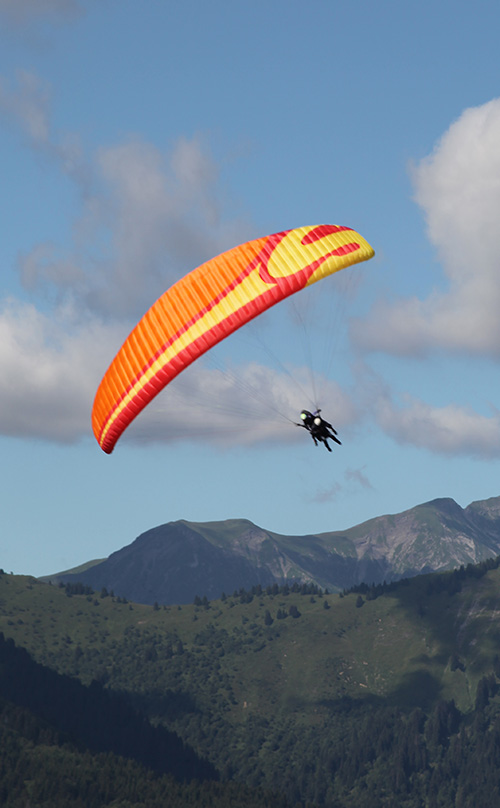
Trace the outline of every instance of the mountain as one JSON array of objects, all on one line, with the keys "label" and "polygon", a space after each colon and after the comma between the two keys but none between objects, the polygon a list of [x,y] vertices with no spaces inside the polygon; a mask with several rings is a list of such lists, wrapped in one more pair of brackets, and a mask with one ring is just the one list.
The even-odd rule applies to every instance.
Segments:
[{"label": "mountain", "polygon": [[299,536],[287,536],[266,530],[245,519],[234,519],[218,522],[196,523],[181,520],[156,527],[140,535],[135,541],[103,560],[45,578],[54,582],[81,582],[97,590],[106,589],[137,603],[183,604],[192,602],[196,595],[212,599],[241,588],[294,581],[311,582],[323,588],[338,591],[363,583],[382,583],[429,572],[451,569],[500,555],[500,496],[486,500],[475,502],[463,509],[451,498],[436,499],[395,515],[380,516],[346,530]]}]

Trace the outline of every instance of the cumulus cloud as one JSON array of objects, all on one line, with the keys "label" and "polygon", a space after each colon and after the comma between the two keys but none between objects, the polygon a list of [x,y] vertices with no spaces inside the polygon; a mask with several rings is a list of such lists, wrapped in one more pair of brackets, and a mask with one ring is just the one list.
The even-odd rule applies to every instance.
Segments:
[{"label": "cumulus cloud", "polygon": [[95,160],[99,178],[100,193],[87,200],[85,214],[80,225],[88,231],[93,226],[96,231],[106,225],[109,241],[111,258],[99,266],[98,281],[90,284],[86,297],[87,305],[101,312],[117,314],[137,313],[139,303],[143,309],[146,301],[151,302],[179,277],[210,256],[223,250],[231,235],[231,227],[221,223],[217,198],[217,169],[209,154],[204,150],[200,141],[181,138],[168,156],[152,145],[138,140],[99,150]]},{"label": "cumulus cloud", "polygon": [[452,404],[442,407],[434,407],[423,401],[408,395],[402,396],[400,403],[395,403],[387,393],[378,399],[376,414],[377,421],[381,428],[398,443],[427,449],[435,453],[449,456],[460,455],[486,459],[500,458],[500,413],[493,408],[490,416],[481,415],[469,408]]},{"label": "cumulus cloud", "polygon": [[470,406],[451,403],[445,406],[436,406],[406,392],[396,392],[387,380],[365,363],[358,363],[356,370],[356,402],[365,416],[365,425],[369,427],[374,424],[398,444],[424,449],[438,455],[471,457],[486,460],[500,458],[500,411],[491,403],[485,403],[485,415],[476,411]]},{"label": "cumulus cloud", "polygon": [[32,72],[18,69],[14,83],[0,76],[0,113],[8,124],[17,126],[23,133],[30,147],[55,162],[57,168],[74,181],[81,190],[85,189],[88,181],[87,174],[90,170],[90,166],[86,165],[79,137],[71,133],[56,133],[51,130],[52,87]]},{"label": "cumulus cloud", "polygon": [[60,442],[72,442],[89,433],[92,393],[99,373],[103,371],[103,356],[119,339],[118,330],[94,320],[76,325],[77,319],[72,311],[60,309],[45,315],[32,305],[11,300],[4,302],[0,314],[0,433],[11,436],[40,438]]},{"label": "cumulus cloud", "polygon": [[438,142],[432,154],[413,168],[415,198],[425,215],[429,237],[436,249],[443,266],[447,283],[446,290],[435,288],[426,299],[411,298],[398,300],[394,303],[379,302],[365,321],[354,323],[352,333],[358,345],[367,350],[403,355],[423,355],[438,349],[500,358],[500,281],[498,271],[498,224],[500,210],[500,98],[478,107],[467,109]]},{"label": "cumulus cloud", "polygon": [[[147,407],[129,428],[123,440],[149,442],[184,440],[203,441],[222,446],[246,445],[298,442],[309,439],[302,429],[295,428],[297,414],[303,406],[302,384],[306,382],[307,372],[300,368],[291,368],[289,374],[255,362],[236,367],[214,367],[210,355],[206,362],[196,363],[187,369]],[[340,429],[348,427],[356,417],[356,409],[353,399],[336,384],[325,380],[328,396],[332,404],[328,414]]]},{"label": "cumulus cloud", "polygon": [[169,153],[136,138],[85,154],[77,135],[58,132],[52,122],[51,87],[29,72],[19,72],[15,82],[0,80],[0,111],[5,119],[23,133],[28,147],[47,158],[46,169],[66,177],[74,188],[80,205],[72,226],[72,242],[63,246],[49,239],[26,246],[18,254],[16,267],[29,304],[13,301],[5,302],[0,310],[0,430],[5,434],[68,441],[90,434],[89,422],[93,396],[104,370],[137,319],[171,283],[210,256],[239,242],[246,226],[234,220],[224,220],[219,209],[217,167],[201,140],[180,138]]},{"label": "cumulus cloud", "polygon": [[[432,153],[412,169],[415,197],[424,212],[429,238],[435,248],[445,274],[425,298],[412,297],[391,302],[379,301],[365,320],[353,323],[352,337],[364,351],[379,351],[403,357],[423,357],[439,350],[498,360],[500,356],[500,285],[497,236],[500,204],[500,98],[478,107],[467,109],[440,139]],[[370,383],[365,373],[364,383],[370,386],[371,410],[379,426],[398,443],[411,445],[447,456],[458,455],[491,459],[500,457],[500,415],[494,408],[486,415],[455,403],[440,408],[406,394],[397,396],[372,375]]]},{"label": "cumulus cloud", "polygon": [[[3,82],[0,86],[0,110],[23,131],[29,146],[48,158],[47,168],[66,177],[74,186],[80,206],[73,223],[71,244],[63,246],[47,239],[19,251],[17,269],[29,303],[7,302],[0,311],[0,431],[4,434],[70,442],[90,433],[90,415],[94,393],[107,366],[139,316],[171,283],[204,260],[251,236],[245,223],[223,218],[218,197],[218,169],[201,140],[180,138],[168,153],[136,137],[86,154],[77,137],[56,131],[51,120],[51,88],[31,73],[19,73],[16,83]],[[290,427],[304,403],[303,390],[309,383],[308,373],[299,369],[271,369],[255,362],[239,369],[227,369],[214,354],[207,365],[196,364],[148,407],[128,430],[124,439],[142,443],[183,439],[205,440],[218,445],[300,440],[304,432]],[[357,411],[350,396],[322,379],[322,388],[335,405],[329,415],[340,427],[351,424]]]},{"label": "cumulus cloud", "polygon": [[[136,137],[86,154],[77,135],[55,131],[51,114],[51,88],[33,74],[19,73],[16,84],[0,82],[0,112],[21,129],[30,147],[48,158],[47,166],[72,182],[80,206],[73,223],[72,240],[65,247],[48,239],[25,246],[18,256],[17,269],[29,303],[7,301],[0,309],[0,429],[6,435],[70,442],[90,434],[90,414],[94,392],[108,364],[138,317],[173,282],[200,262],[254,235],[247,224],[224,216],[219,197],[218,168],[201,139],[180,138],[169,152]],[[424,352],[432,345],[498,353],[498,293],[494,265],[493,210],[500,210],[498,158],[493,147],[500,132],[500,101],[474,110],[469,110],[450,128],[431,156],[414,170],[417,199],[426,212],[430,236],[440,253],[450,286],[446,293],[436,291],[426,300],[407,301],[396,307],[380,307],[356,333],[358,340],[373,348],[410,353]],[[146,442],[191,439],[229,445],[304,439],[303,430],[290,428],[304,402],[303,389],[309,387],[310,375],[296,368],[276,370],[254,363],[235,371],[196,364],[150,405],[132,425],[124,440]],[[439,410],[411,398],[396,406],[387,390],[370,390],[370,407],[364,407],[359,378],[356,396],[320,380],[324,399],[333,402],[327,418],[345,430],[372,412],[381,428],[400,443],[411,443],[437,452],[498,456],[499,416],[495,411],[490,418],[453,406]],[[347,471],[343,487],[371,487],[362,469]],[[318,493],[319,501],[329,501],[337,494],[337,485]],[[469,163],[459,164],[463,150],[470,150]]]},{"label": "cumulus cloud", "polygon": [[[124,337],[123,325],[105,323],[94,317],[80,317],[69,307],[59,307],[48,315],[41,312],[33,305],[11,300],[6,302],[0,312],[0,416],[0,433],[15,437],[28,437],[70,444],[91,435],[90,415],[97,384]],[[301,406],[301,392],[293,374],[280,373],[254,362],[249,365],[231,369],[209,367],[199,363],[190,367],[147,407],[133,423],[122,440],[141,444],[187,440],[208,442],[216,446],[252,445],[264,442],[292,442],[304,437],[301,430],[293,428],[293,420]],[[333,384],[331,393],[336,405],[331,412],[340,427],[349,424],[354,408],[348,396]],[[303,371],[297,368],[296,376],[300,381]]]},{"label": "cumulus cloud", "polygon": [[18,124],[33,144],[47,144],[49,140],[50,97],[51,93],[49,85],[34,74],[28,71],[20,70],[17,74],[17,80],[15,86],[4,78],[0,77],[0,110]]},{"label": "cumulus cloud", "polygon": [[179,138],[169,153],[137,138],[103,148],[86,155],[77,134],[54,131],[51,118],[51,88],[31,72],[19,71],[16,82],[0,81],[0,110],[10,123],[18,126],[33,149],[47,156],[53,167],[72,183],[80,201],[80,210],[73,224],[73,245],[64,249],[50,242],[36,243],[19,255],[18,267],[25,289],[39,292],[45,287],[56,299],[69,294],[82,306],[98,315],[137,318],[171,283],[204,260],[245,239],[248,235],[248,226],[243,222],[223,219],[218,198],[218,169],[208,150],[200,139]]}]

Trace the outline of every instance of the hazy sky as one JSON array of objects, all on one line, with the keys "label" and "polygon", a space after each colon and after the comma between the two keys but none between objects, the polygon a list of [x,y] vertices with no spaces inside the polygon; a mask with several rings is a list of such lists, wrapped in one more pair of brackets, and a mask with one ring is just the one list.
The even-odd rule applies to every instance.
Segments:
[{"label": "hazy sky", "polygon": [[[0,432],[1,469],[0,566],[18,573],[47,574],[111,553],[155,525],[178,519],[205,521],[243,517],[276,532],[294,534],[342,529],[383,513],[394,513],[436,497],[452,496],[460,505],[500,494],[500,264],[498,242],[500,214],[500,7],[497,1],[355,0],[347,4],[329,0],[211,0],[0,0],[0,163],[1,167]],[[273,311],[186,372],[137,419],[109,457],[100,450],[89,427],[92,402],[101,377],[135,322],[172,282],[211,257],[242,242],[288,228],[324,223],[344,224],[356,229],[374,246],[376,258],[317,285],[315,293]],[[316,398],[344,443],[330,455],[291,423]]]}]

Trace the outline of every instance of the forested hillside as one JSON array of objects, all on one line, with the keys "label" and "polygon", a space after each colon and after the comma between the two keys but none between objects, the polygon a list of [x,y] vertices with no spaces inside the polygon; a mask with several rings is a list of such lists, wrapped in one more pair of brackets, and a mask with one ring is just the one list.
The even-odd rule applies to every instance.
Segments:
[{"label": "forested hillside", "polygon": [[104,688],[94,680],[88,688],[74,678],[62,675],[33,661],[30,655],[0,634],[0,805],[4,808],[25,808],[30,805],[64,808],[70,804],[79,808],[99,808],[106,805],[126,808],[176,808],[214,806],[241,806],[245,808],[287,808],[289,802],[277,794],[268,794],[260,789],[250,789],[240,784],[221,783],[214,767],[201,759],[173,733],[160,726],[154,727],[121,697]]},{"label": "forested hillside", "polygon": [[[128,603],[105,590],[97,593],[78,585],[56,587],[18,576],[0,575],[0,629],[28,651],[39,664],[76,679],[99,694],[114,694],[139,716],[176,733],[201,761],[208,761],[222,784],[228,781],[278,794],[292,804],[351,808],[435,806],[496,806],[500,785],[500,664],[499,559],[449,573],[426,576],[387,585],[365,585],[333,596],[312,585],[243,589],[211,602],[200,595],[192,605],[163,607]],[[86,755],[103,754],[86,743]],[[155,783],[167,775],[157,772]],[[52,719],[40,715],[54,729]]]}]

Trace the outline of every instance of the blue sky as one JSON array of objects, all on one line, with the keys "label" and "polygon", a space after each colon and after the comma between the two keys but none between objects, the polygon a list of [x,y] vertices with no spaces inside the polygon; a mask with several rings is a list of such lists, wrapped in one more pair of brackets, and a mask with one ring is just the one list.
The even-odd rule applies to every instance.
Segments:
[{"label": "blue sky", "polygon": [[[0,132],[2,221],[0,245],[0,449],[1,453],[0,566],[9,571],[42,575],[110,554],[153,526],[176,519],[204,521],[244,517],[267,529],[289,534],[337,530],[441,496],[454,497],[460,504],[499,495],[500,419],[500,291],[498,241],[500,210],[500,9],[497,2],[338,2],[155,0],[0,0]],[[109,457],[99,449],[89,426],[92,401],[102,375],[135,322],[166,288],[200,263],[244,241],[284,229],[322,223],[345,224],[359,231],[377,251],[371,262],[341,273],[309,299],[281,307],[192,367],[142,413]],[[337,426],[343,445],[330,455],[291,424],[315,389],[325,416]]]}]

